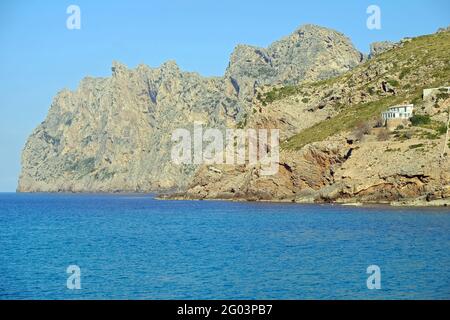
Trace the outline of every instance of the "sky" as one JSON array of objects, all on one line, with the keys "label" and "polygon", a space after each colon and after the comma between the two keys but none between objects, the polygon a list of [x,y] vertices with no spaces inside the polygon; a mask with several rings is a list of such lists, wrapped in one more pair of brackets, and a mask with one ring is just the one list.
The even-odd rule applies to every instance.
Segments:
[{"label": "sky", "polygon": [[[176,60],[182,70],[195,71],[206,76],[222,76],[233,48],[240,43],[266,47],[274,41],[293,32],[302,24],[311,23],[335,29],[346,34],[360,51],[367,53],[371,42],[385,40],[398,41],[404,37],[433,33],[439,28],[450,25],[450,0],[345,0],[341,1],[329,0],[302,1],[298,0],[229,0],[225,1],[209,0],[184,0],[110,1],[74,0],[70,1],[0,0],[0,192],[15,191],[20,170],[20,155],[26,140],[36,126],[43,121],[55,94],[63,88],[75,89],[84,76],[110,76],[112,60],[117,60],[132,68],[141,63],[156,67],[168,60]],[[381,10],[381,29],[371,30],[365,25],[369,15],[366,11],[370,5],[377,5]],[[81,29],[69,30],[65,25],[70,15],[65,12],[70,5],[77,5],[81,12]]]}]

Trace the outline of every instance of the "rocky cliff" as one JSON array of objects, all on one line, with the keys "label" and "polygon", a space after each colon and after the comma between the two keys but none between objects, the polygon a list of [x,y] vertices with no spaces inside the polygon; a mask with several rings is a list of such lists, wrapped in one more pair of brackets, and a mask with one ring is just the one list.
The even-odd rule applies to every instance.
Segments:
[{"label": "rocky cliff", "polygon": [[[253,103],[254,113],[248,118],[248,126],[252,128],[280,128],[284,139],[277,176],[262,176],[258,166],[205,165],[198,170],[187,190],[180,194],[172,194],[169,198],[182,199],[217,199],[310,202],[367,203],[383,203],[417,205],[450,205],[450,155],[448,139],[448,127],[450,119],[450,97],[446,90],[438,90],[426,99],[422,98],[423,89],[450,85],[450,32],[444,30],[436,34],[408,40],[384,50],[380,50],[367,62],[340,76],[317,82],[305,81],[297,85],[285,86],[268,86],[261,89]],[[381,126],[380,113],[389,107],[401,103],[415,103],[415,115],[412,120],[389,131]]]},{"label": "rocky cliff", "polygon": [[[76,91],[62,90],[54,99],[46,119],[34,131],[26,143],[22,156],[22,168],[17,191],[26,192],[56,192],[63,191],[86,192],[143,192],[182,187],[190,184],[197,166],[174,166],[170,159],[171,135],[174,129],[188,127],[196,120],[208,126],[218,128],[233,127],[246,122],[253,109],[253,102],[260,87],[270,85],[294,84],[300,81],[328,79],[350,70],[362,62],[363,57],[352,45],[349,39],[335,31],[312,25],[307,25],[300,28],[291,35],[264,48],[242,45],[237,46],[231,56],[230,63],[223,77],[205,78],[195,73],[181,71],[175,62],[168,62],[158,68],[150,68],[142,64],[132,70],[117,62],[113,62],[111,78],[84,78]],[[322,119],[325,114],[317,118]]]}]

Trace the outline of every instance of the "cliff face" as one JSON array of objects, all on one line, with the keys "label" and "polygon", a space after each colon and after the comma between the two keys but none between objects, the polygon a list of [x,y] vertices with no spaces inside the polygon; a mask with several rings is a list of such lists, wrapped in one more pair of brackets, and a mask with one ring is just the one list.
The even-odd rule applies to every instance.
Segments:
[{"label": "cliff face", "polygon": [[225,77],[238,83],[241,91],[249,97],[253,96],[256,88],[263,85],[285,84],[294,84],[304,80],[310,80],[327,79],[338,75],[351,69],[364,60],[364,56],[354,48],[349,39],[342,34],[335,31],[313,25],[305,25],[298,29],[293,34],[275,42],[267,48],[262,48],[245,45],[238,45],[231,56],[229,65],[225,73]]},{"label": "cliff face", "polygon": [[169,62],[157,69],[140,66],[133,71],[118,63],[113,63],[113,77],[106,79],[84,79],[75,92],[61,91],[54,100],[46,120],[36,129],[27,142],[22,158],[23,169],[19,184],[19,191],[146,191],[155,189],[173,187],[176,181],[184,181],[195,169],[175,167],[170,161],[171,134],[173,129],[185,127],[187,123],[197,120],[212,126],[224,126],[227,121],[235,122],[243,108],[237,99],[224,94],[226,87],[224,82],[219,79],[205,79],[196,74],[181,72],[175,63]]},{"label": "cliff face", "polygon": [[308,24],[266,49],[240,45],[236,47],[224,77],[214,78],[204,78],[195,73],[182,72],[174,62],[168,62],[158,68],[153,69],[143,65],[131,70],[119,63],[113,63],[111,78],[86,78],[82,80],[78,89],[74,91],[63,90],[55,97],[45,121],[37,127],[28,140],[22,154],[22,168],[17,191],[26,192],[56,192],[60,191],[93,192],[135,191],[144,192],[183,187],[189,184],[197,166],[175,166],[170,160],[172,131],[178,128],[190,128],[194,121],[203,122],[206,126],[218,128],[233,127],[247,119],[252,112],[252,105],[259,86],[295,83],[301,80],[321,80],[340,74],[357,66],[363,58],[346,37],[334,31]]},{"label": "cliff face", "polygon": [[[423,89],[450,85],[450,32],[443,31],[438,34],[422,37],[401,43],[387,51],[378,53],[365,63],[338,77],[318,82],[305,82],[292,86],[263,87],[252,105],[255,111],[248,120],[249,128],[279,128],[285,141],[281,151],[278,174],[271,176],[262,176],[258,166],[205,165],[198,170],[186,192],[169,196],[176,199],[218,199],[310,202],[334,202],[343,203],[364,202],[402,204],[445,204],[450,205],[450,145],[448,141],[448,127],[450,119],[450,97],[446,90],[438,91],[425,99],[421,98]],[[412,122],[400,126],[391,132],[379,126],[380,113],[389,107],[401,103],[414,103],[416,116]]]},{"label": "cliff face", "polygon": [[351,203],[360,202],[364,203],[419,204],[450,204],[450,162],[448,157],[441,158],[442,140],[437,143],[415,138],[404,142],[392,140],[379,142],[375,134],[365,136],[365,141],[349,145],[347,136],[335,136],[325,141],[312,143],[297,151],[283,151],[281,155],[278,174],[273,176],[260,176],[258,167],[204,166],[198,170],[190,187],[184,193],[169,195],[173,199],[214,199],[264,201],[280,201],[304,203]]}]

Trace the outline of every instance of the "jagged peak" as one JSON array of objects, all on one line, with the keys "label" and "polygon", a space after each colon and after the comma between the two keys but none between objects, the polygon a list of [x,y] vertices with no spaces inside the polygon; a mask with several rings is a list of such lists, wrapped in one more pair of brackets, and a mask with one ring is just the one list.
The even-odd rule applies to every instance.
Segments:
[{"label": "jagged peak", "polygon": [[117,76],[124,73],[128,70],[128,67],[124,64],[118,61],[114,60],[112,63],[112,68],[111,68],[113,76]]},{"label": "jagged peak", "polygon": [[239,44],[234,48],[234,49],[230,57],[230,62],[241,56],[250,55],[257,53],[265,55],[266,53],[266,49],[264,48],[259,47],[251,45]]},{"label": "jagged peak", "polygon": [[348,37],[343,33],[332,28],[325,27],[313,24],[304,24],[299,27],[293,34],[294,35],[308,35],[316,37],[324,37],[322,38],[333,36],[333,37],[337,37],[353,45],[350,38]]},{"label": "jagged peak", "polygon": [[344,34],[340,32],[333,29],[313,24],[303,24],[297,28],[294,32],[289,35],[282,38],[272,43],[267,49],[269,52],[276,51],[280,46],[284,47],[287,43],[290,46],[295,46],[300,43],[306,39],[308,39],[311,41],[319,41],[321,40],[329,42],[338,42],[346,45],[353,48],[356,52],[357,50],[350,39]]},{"label": "jagged peak", "polygon": [[146,64],[142,63],[136,66],[135,70],[140,71],[160,71],[164,72],[171,71],[176,71],[176,72],[180,71],[180,68],[175,60],[170,60],[163,62],[160,66],[156,67],[151,67]]},{"label": "jagged peak", "polygon": [[162,70],[180,70],[180,69],[176,61],[174,60],[169,60],[165,62],[160,66],[161,71]]},{"label": "jagged peak", "polygon": [[244,52],[260,50],[264,51],[265,50],[269,49],[278,43],[291,38],[300,34],[306,33],[311,35],[318,36],[322,33],[323,34],[329,35],[331,34],[340,36],[348,40],[350,40],[345,34],[333,29],[313,24],[302,24],[293,32],[289,35],[285,36],[278,40],[276,40],[267,47],[261,47],[253,45],[243,44],[237,44],[233,50],[232,55],[240,52]]},{"label": "jagged peak", "polygon": [[314,24],[306,23],[308,24],[303,24],[298,27],[294,32],[294,33],[303,32],[316,32],[320,31],[331,32],[337,32],[336,30],[318,25]]},{"label": "jagged peak", "polygon": [[252,50],[258,49],[262,49],[262,48],[257,46],[245,44],[237,44],[234,49],[233,52],[239,51]]}]

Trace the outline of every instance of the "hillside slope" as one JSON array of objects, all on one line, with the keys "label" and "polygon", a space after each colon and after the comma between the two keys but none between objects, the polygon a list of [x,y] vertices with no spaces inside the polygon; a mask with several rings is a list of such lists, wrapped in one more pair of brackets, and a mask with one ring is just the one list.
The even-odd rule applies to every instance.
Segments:
[{"label": "hillside slope", "polygon": [[[448,127],[450,100],[448,94],[436,93],[423,101],[422,96],[423,89],[450,85],[450,31],[442,32],[405,41],[378,55],[341,76],[318,82],[305,81],[298,85],[267,87],[260,91],[254,100],[252,113],[248,115],[247,123],[249,128],[280,128],[283,142],[278,175],[270,176],[260,176],[258,166],[203,166],[195,176],[193,182],[185,193],[170,196],[174,198],[256,200],[311,202],[362,202],[414,204],[450,204],[450,161],[446,135]],[[391,106],[400,103],[415,103],[416,118],[423,121],[415,121],[413,125],[399,126],[393,133],[377,126],[381,112]]]}]

